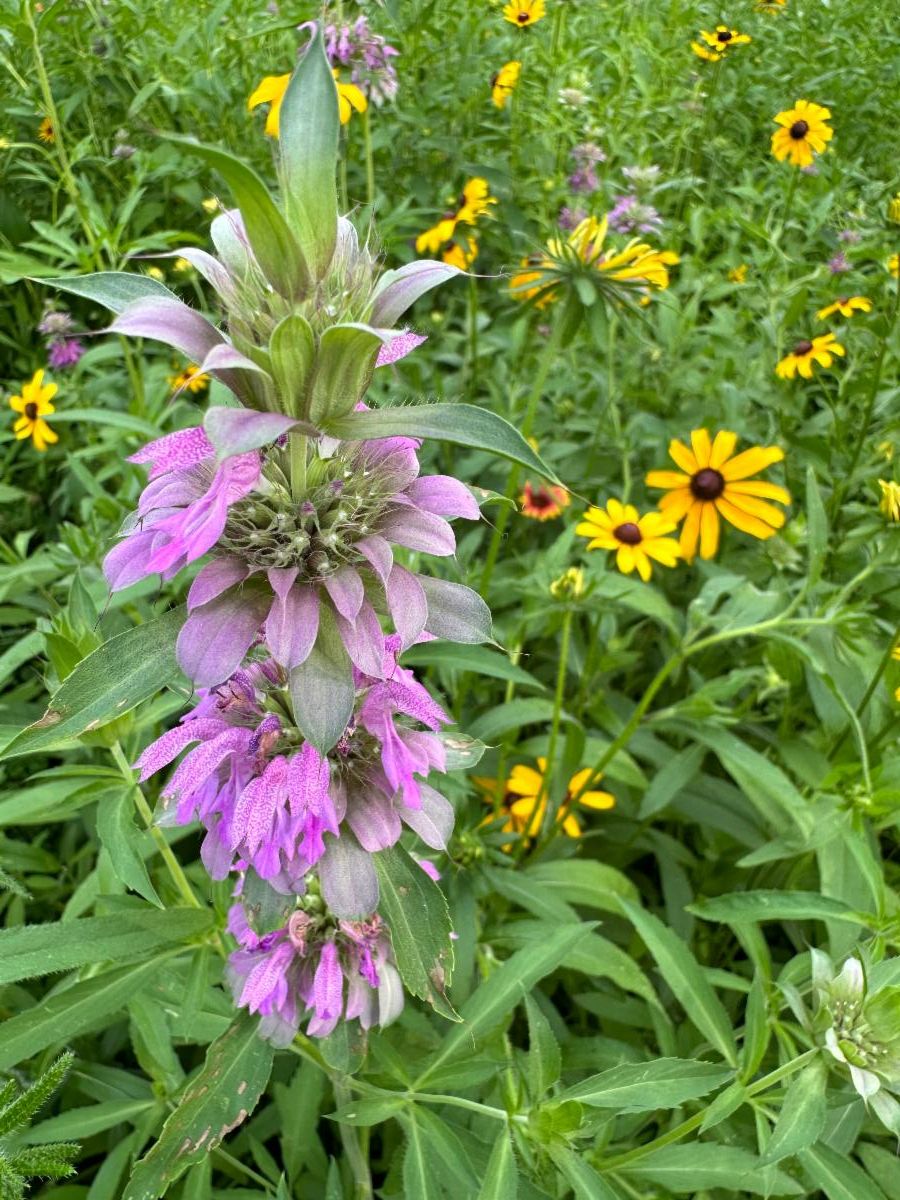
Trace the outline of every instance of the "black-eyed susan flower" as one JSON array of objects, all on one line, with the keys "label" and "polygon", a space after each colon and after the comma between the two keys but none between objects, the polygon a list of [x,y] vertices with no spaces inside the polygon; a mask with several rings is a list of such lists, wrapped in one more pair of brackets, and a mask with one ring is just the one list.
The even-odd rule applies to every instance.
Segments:
[{"label": "black-eyed susan flower", "polygon": [[796,343],[790,353],[780,360],[775,369],[776,374],[781,378],[792,379],[799,373],[802,378],[812,379],[814,364],[818,364],[826,370],[833,365],[835,356],[844,357],[846,353],[844,346],[837,342],[833,332],[811,339],[802,339]]},{"label": "black-eyed susan flower", "polygon": [[649,581],[652,574],[652,560],[673,568],[681,554],[678,540],[667,536],[676,529],[678,522],[659,512],[651,512],[641,517],[636,508],[612,498],[607,501],[606,510],[591,505],[576,528],[576,533],[589,539],[587,549],[616,550],[616,567],[625,575],[637,570],[642,580]]},{"label": "black-eyed susan flower", "polygon": [[[890,481],[878,480],[882,493],[879,505],[880,510],[891,522],[900,523],[900,484]],[[896,658],[900,655],[895,653]]]},{"label": "black-eyed susan flower", "polygon": [[701,42],[691,42],[691,48],[697,56],[709,61],[720,61],[733,46],[750,43],[750,36],[724,25],[718,25],[713,32],[701,30],[699,34]]},{"label": "black-eyed susan flower", "polygon": [[248,110],[251,111],[262,104],[268,103],[270,107],[267,114],[264,130],[267,136],[277,138],[279,134],[280,108],[291,77],[289,73],[284,75],[264,77],[247,101]]},{"label": "black-eyed susan flower", "polygon": [[354,84],[342,82],[337,69],[333,69],[332,73],[335,80],[338,95],[339,117],[342,126],[350,121],[353,111],[361,114],[366,111],[368,104],[366,96],[362,90]]},{"label": "black-eyed susan flower", "polygon": [[54,142],[56,136],[54,127],[50,117],[44,117],[39,124],[37,135],[40,140],[46,144]]},{"label": "black-eyed susan flower", "polygon": [[545,16],[546,9],[544,0],[511,0],[503,7],[503,15],[505,20],[521,28],[535,24]]},{"label": "black-eyed susan flower", "polygon": [[608,220],[587,217],[577,225],[565,241],[555,237],[548,241],[545,254],[529,256],[522,264],[524,269],[511,278],[510,289],[515,298],[532,301],[539,307],[556,298],[564,286],[580,289],[579,276],[588,289],[597,288],[611,299],[623,297],[630,287],[645,292],[647,288],[666,289],[670,283],[669,267],[680,262],[678,255],[669,250],[657,250],[635,237],[619,250],[605,250]]},{"label": "black-eyed susan flower", "polygon": [[445,263],[454,266],[463,271],[467,271],[475,261],[478,255],[478,244],[472,236],[465,234],[456,234],[453,240],[443,250],[442,259]]},{"label": "black-eyed susan flower", "polygon": [[41,369],[36,371],[30,381],[22,385],[21,395],[10,396],[8,403],[11,409],[19,415],[13,425],[16,440],[23,440],[30,437],[36,450],[42,452],[51,444],[58,442],[58,436],[48,424],[44,418],[54,412],[55,408],[51,401],[59,389],[55,383],[43,383],[45,371]]},{"label": "black-eyed susan flower", "polygon": [[491,194],[489,185],[486,179],[479,177],[475,177],[468,180],[457,203],[456,220],[473,226],[478,218],[489,212],[490,208],[498,203],[497,198]]},{"label": "black-eyed susan flower", "polygon": [[442,246],[448,243],[453,239],[457,223],[457,217],[455,213],[446,214],[433,226],[416,237],[415,246],[417,253],[424,254],[433,254],[439,251]]},{"label": "black-eyed susan flower", "polygon": [[491,80],[491,93],[493,104],[500,109],[504,108],[517,85],[521,71],[521,61],[514,60],[504,64],[493,76]]},{"label": "black-eyed susan flower", "polygon": [[584,571],[578,567],[569,567],[563,574],[552,581],[550,585],[550,593],[555,599],[563,600],[579,599],[585,592],[585,578]]},{"label": "black-eyed susan flower", "polygon": [[168,377],[167,381],[174,391],[188,390],[194,395],[208,388],[210,376],[200,371],[199,365],[192,363],[174,375]]},{"label": "black-eyed susan flower", "polygon": [[692,431],[690,448],[677,439],[670,442],[669,453],[681,471],[662,470],[649,472],[645,478],[648,486],[667,490],[659,505],[663,515],[676,522],[684,520],[680,536],[681,551],[688,561],[694,558],[699,543],[701,558],[714,558],[719,545],[721,517],[740,530],[760,539],[770,538],[785,522],[785,514],[767,500],[786,505],[790,503],[789,493],[781,486],[749,478],[785,457],[780,447],[753,447],[733,457],[738,438],[734,432],[719,431],[712,442],[706,429]]},{"label": "black-eyed susan flower", "polygon": [[[542,826],[547,805],[545,777],[547,762],[546,758],[538,757],[536,768],[523,763],[514,766],[506,782],[505,791],[500,803],[500,814],[506,818],[501,831],[515,833],[528,838],[536,837]],[[606,791],[590,789],[579,794],[592,777],[591,768],[584,768],[573,775],[569,781],[566,793],[556,817],[557,824],[568,837],[577,838],[582,835],[581,822],[572,810],[576,807],[592,810],[605,811],[615,807],[615,797]],[[497,807],[496,795],[486,788],[486,801]]]},{"label": "black-eyed susan flower", "polygon": [[716,25],[714,32],[700,31],[700,36],[708,46],[721,52],[729,49],[736,45],[747,44],[751,41],[751,37],[725,25]]},{"label": "black-eyed susan flower", "polygon": [[792,165],[803,168],[813,164],[814,155],[825,151],[827,142],[833,137],[833,131],[827,123],[831,116],[830,109],[805,100],[798,100],[793,108],[778,113],[773,119],[780,127],[771,137],[771,151],[779,162],[788,158]]},{"label": "black-eyed susan flower", "polygon": [[848,319],[852,318],[855,312],[870,313],[873,306],[871,299],[861,296],[851,296],[838,298],[818,311],[816,315],[817,319],[824,320],[835,314],[839,314],[843,317]]},{"label": "black-eyed susan flower", "polygon": [[558,518],[571,501],[569,494],[563,487],[543,484],[533,487],[530,481],[526,481],[519,499],[521,514],[541,522]]},{"label": "black-eyed susan flower", "polygon": [[468,180],[458,198],[453,202],[454,207],[447,211],[436,224],[418,236],[415,243],[417,253],[433,254],[453,239],[458,223],[475,225],[478,219],[489,211],[491,207],[498,203],[497,198],[491,194],[489,184],[485,178],[475,177]]},{"label": "black-eyed susan flower", "polygon": [[740,265],[728,271],[728,278],[730,282],[737,284],[743,284],[746,280],[747,274],[749,269],[747,264],[740,264]]}]

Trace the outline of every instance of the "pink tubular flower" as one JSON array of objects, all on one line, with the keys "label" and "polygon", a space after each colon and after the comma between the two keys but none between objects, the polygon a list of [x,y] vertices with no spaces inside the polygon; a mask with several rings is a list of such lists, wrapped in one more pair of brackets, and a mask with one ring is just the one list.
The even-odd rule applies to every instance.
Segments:
[{"label": "pink tubular flower", "polygon": [[308,1013],[307,1035],[327,1037],[341,1019],[358,1019],[363,1028],[388,1025],[403,1009],[403,988],[394,963],[389,937],[377,913],[364,920],[335,922],[300,911],[293,912],[284,927],[258,937],[249,927],[240,903],[229,913],[229,929],[241,947],[230,956],[227,973],[236,1004],[261,1015],[260,1033],[277,1046],[288,1046]]},{"label": "pink tubular flower", "polygon": [[260,455],[255,452],[232,456],[216,468],[214,449],[201,427],[174,432],[145,446],[127,460],[138,464],[151,463],[150,480],[140,499],[138,508],[121,531],[126,537],[105,558],[104,571],[111,590],[120,590],[157,571],[165,578],[173,577],[182,567],[205,554],[215,544],[225,528],[229,506],[250,493],[260,478]]},{"label": "pink tubular flower", "polygon": [[316,868],[329,907],[340,917],[355,917],[378,904],[378,880],[369,854],[395,844],[405,823],[430,849],[444,850],[453,825],[452,805],[424,781],[431,770],[445,771],[446,757],[437,731],[450,720],[409,670],[396,665],[397,638],[383,642],[385,680],[356,673],[357,711],[333,752],[324,757],[293,728],[284,706],[284,673],[274,662],[253,663],[216,688],[204,693],[193,711],[144,751],[136,764],[142,782],[171,763],[192,744],[162,791],[162,821],[183,824],[198,818],[207,830],[201,855],[212,877],[224,879],[229,871],[251,869],[279,893],[304,895],[309,872]]},{"label": "pink tubular flower", "polygon": [[323,444],[309,471],[318,480],[299,504],[293,500],[279,461],[279,451],[236,454],[216,466],[213,448],[200,428],[168,435],[138,452],[131,461],[152,463],[150,482],[123,530],[124,538],[108,555],[103,568],[113,591],[158,571],[166,578],[212,549],[216,555],[199,573],[188,594],[189,617],[178,639],[178,659],[186,673],[198,686],[211,687],[232,675],[261,631],[273,658],[288,671],[308,660],[320,636],[335,630],[352,665],[367,676],[382,677],[383,635],[377,611],[386,609],[406,648],[425,632],[458,641],[483,641],[489,635],[490,613],[478,595],[464,586],[419,576],[394,560],[394,547],[443,557],[455,554],[456,541],[448,518],[480,519],[479,507],[470,490],[452,476],[419,476],[418,443],[399,437],[356,443]]}]

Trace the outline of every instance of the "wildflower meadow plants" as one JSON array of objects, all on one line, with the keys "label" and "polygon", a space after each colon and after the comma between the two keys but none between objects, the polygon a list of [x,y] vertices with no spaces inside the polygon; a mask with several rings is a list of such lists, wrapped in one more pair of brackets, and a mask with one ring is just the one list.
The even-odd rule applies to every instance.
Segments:
[{"label": "wildflower meadow plants", "polygon": [[898,420],[900,197],[893,140],[900,33],[885,6],[785,0],[734,6],[477,2],[455,5],[107,4],[0,2],[0,383],[6,415],[0,500],[0,1196],[91,1200],[268,1196],[276,1200],[594,1200],[782,1196],[858,1200],[900,1198],[900,972],[898,954],[900,427]]}]

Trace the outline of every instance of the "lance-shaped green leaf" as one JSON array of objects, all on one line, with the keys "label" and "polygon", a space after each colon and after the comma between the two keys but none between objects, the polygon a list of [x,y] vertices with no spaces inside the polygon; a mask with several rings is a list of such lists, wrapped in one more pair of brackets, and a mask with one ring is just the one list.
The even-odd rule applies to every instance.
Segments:
[{"label": "lance-shaped green leaf", "polygon": [[88,964],[138,958],[205,934],[213,927],[212,911],[196,908],[173,908],[164,912],[142,909],[121,912],[114,916],[89,917],[17,927],[0,932],[0,983],[4,984],[31,977],[69,970]]},{"label": "lance-shaped green leaf", "polygon": [[387,271],[381,276],[374,294],[370,319],[377,326],[387,328],[395,326],[398,320],[419,297],[457,275],[464,274],[459,268],[434,260],[417,260],[394,270]]},{"label": "lance-shaped green leaf", "polygon": [[416,1082],[415,1086],[418,1090],[440,1065],[462,1053],[470,1053],[474,1041],[504,1021],[520,1001],[539,981],[558,967],[573,947],[596,926],[593,921],[560,926],[555,937],[518,951],[492,973],[466,1001],[461,1010],[462,1023],[452,1028]]},{"label": "lance-shaped green leaf", "polygon": [[48,709],[39,720],[19,733],[2,751],[3,758],[53,749],[128,712],[163,687],[179,679],[180,673],[175,657],[175,641],[185,618],[184,606],[179,606],[160,617],[116,636],[91,653],[77,665],[51,699]]},{"label": "lance-shaped green leaf", "polygon": [[577,1100],[592,1107],[611,1108],[623,1112],[638,1112],[677,1107],[688,1100],[697,1098],[720,1086],[732,1076],[729,1068],[705,1061],[664,1058],[644,1063],[623,1063],[575,1084],[562,1093],[562,1099]]},{"label": "lance-shaped green leaf", "polygon": [[624,913],[632,923],[656,962],[663,977],[695,1026],[733,1067],[737,1064],[737,1049],[731,1021],[722,1003],[688,947],[675,932],[656,917],[623,898],[619,903]]},{"label": "lance-shaped green leaf", "polygon": [[260,1039],[257,1029],[259,1019],[243,1011],[228,1030],[209,1048],[203,1068],[190,1084],[166,1122],[157,1142],[135,1167],[125,1191],[123,1200],[157,1200],[168,1193],[170,1187],[188,1167],[203,1161],[231,1130],[243,1123],[255,1107],[268,1082],[274,1059],[273,1047]]},{"label": "lance-shaped green leaf", "polygon": [[293,75],[281,104],[279,120],[279,144],[285,204],[290,223],[314,278],[318,280],[324,276],[333,257],[337,233],[337,209],[336,170],[339,128],[338,96],[334,79],[326,56],[320,21],[317,31]]},{"label": "lance-shaped green leaf", "polygon": [[332,422],[351,414],[369,386],[380,346],[390,337],[364,324],[348,324],[330,326],[321,336],[316,357],[309,401],[308,417],[317,428],[327,429]]},{"label": "lance-shaped green leaf", "polygon": [[442,892],[401,846],[396,845],[374,854],[380,887],[379,910],[386,920],[399,972],[408,991],[430,1003],[441,1015],[455,1020],[459,1019],[446,997],[446,989],[450,984],[453,962],[449,911]]},{"label": "lance-shaped green leaf", "polygon": [[345,730],[351,716],[355,694],[351,661],[344,646],[331,607],[324,604],[320,608],[318,635],[313,649],[305,661],[291,670],[289,683],[293,709],[297,727],[323,756],[335,745]]},{"label": "lance-shaped green leaf", "polygon": [[270,196],[262,180],[249,166],[222,150],[199,143],[190,138],[173,135],[167,135],[188,152],[207,162],[221,174],[228,184],[240,209],[248,241],[266,278],[281,295],[290,298],[302,296],[309,286],[309,271],[301,248],[282,214]]},{"label": "lance-shaped green leaf", "polygon": [[162,958],[155,958],[148,961],[95,975],[51,995],[29,1008],[4,1021],[0,1029],[0,1070],[5,1070],[53,1045],[62,1044],[88,1030],[108,1025],[110,1016],[124,1007],[135,994],[158,978],[162,967]]},{"label": "lance-shaped green leaf", "polygon": [[41,283],[96,302],[115,313],[121,313],[124,309],[137,300],[156,298],[178,299],[174,293],[161,282],[148,275],[124,272],[111,271],[75,276],[59,276],[51,278],[33,278],[34,282]]},{"label": "lance-shaped green leaf", "polygon": [[323,427],[326,433],[347,440],[365,440],[396,436],[419,438],[434,438],[473,448],[489,451],[525,467],[538,475],[559,483],[556,473],[540,458],[517,430],[506,420],[489,410],[466,404],[438,403],[349,413],[345,416],[328,420]]},{"label": "lance-shaped green leaf", "polygon": [[771,1139],[765,1150],[764,1161],[770,1163],[794,1155],[816,1143],[824,1130],[827,1117],[826,1091],[827,1073],[821,1060],[807,1066],[795,1076],[787,1090]]},{"label": "lance-shaped green leaf", "polygon": [[316,353],[315,338],[309,322],[300,314],[291,314],[282,319],[272,332],[268,349],[275,383],[282,409],[298,418],[307,416],[306,398],[312,369]]}]

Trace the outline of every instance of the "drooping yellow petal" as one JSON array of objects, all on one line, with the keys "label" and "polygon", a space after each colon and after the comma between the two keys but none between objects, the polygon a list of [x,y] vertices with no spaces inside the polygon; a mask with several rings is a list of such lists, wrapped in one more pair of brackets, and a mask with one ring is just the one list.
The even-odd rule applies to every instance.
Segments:
[{"label": "drooping yellow petal", "polygon": [[715,505],[722,517],[738,529],[762,540],[769,538],[775,533],[775,529],[756,517],[744,512],[722,496],[715,501]]},{"label": "drooping yellow petal", "polygon": [[700,528],[700,553],[702,558],[707,559],[713,558],[718,550],[720,527],[718,514],[714,504],[706,502],[702,506]]}]

